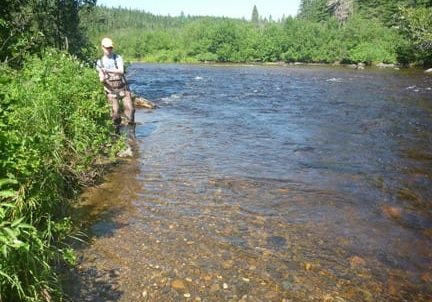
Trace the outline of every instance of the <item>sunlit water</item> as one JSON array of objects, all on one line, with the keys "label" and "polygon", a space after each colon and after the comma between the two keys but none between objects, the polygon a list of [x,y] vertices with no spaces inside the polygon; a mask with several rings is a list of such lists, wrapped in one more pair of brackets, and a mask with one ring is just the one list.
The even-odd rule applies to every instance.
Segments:
[{"label": "sunlit water", "polygon": [[134,159],[109,176],[103,185],[84,194],[81,204],[83,222],[90,226],[90,244],[80,251],[80,265],[77,274],[81,281],[76,283],[72,295],[76,301],[409,301],[432,301],[432,183],[432,77],[417,71],[373,70],[362,71],[332,67],[197,66],[183,65],[136,65],[128,69],[131,86],[136,93],[154,101],[161,107],[152,111],[138,111],[136,132],[138,153]]}]

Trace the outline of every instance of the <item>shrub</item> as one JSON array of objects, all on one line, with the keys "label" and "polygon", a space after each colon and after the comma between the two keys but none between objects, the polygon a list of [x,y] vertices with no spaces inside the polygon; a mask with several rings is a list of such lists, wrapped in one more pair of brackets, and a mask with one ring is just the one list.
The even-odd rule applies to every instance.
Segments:
[{"label": "shrub", "polygon": [[83,66],[80,61],[66,54],[55,51],[49,51],[40,57],[29,57],[25,60],[23,70],[18,72],[9,71],[0,75],[0,155],[0,301],[41,301],[58,300],[60,296],[59,285],[53,265],[65,260],[72,261],[73,256],[64,241],[71,228],[69,220],[62,215],[62,205],[77,193],[80,186],[86,182],[86,176],[94,172],[95,164],[102,154],[109,150],[104,146],[111,141],[111,125],[108,106],[100,84],[94,70]]},{"label": "shrub", "polygon": [[384,48],[382,44],[375,45],[371,43],[361,43],[352,49],[348,51],[348,56],[351,62],[363,62],[369,64],[375,62],[392,63],[396,63],[396,55],[395,50],[389,50]]}]

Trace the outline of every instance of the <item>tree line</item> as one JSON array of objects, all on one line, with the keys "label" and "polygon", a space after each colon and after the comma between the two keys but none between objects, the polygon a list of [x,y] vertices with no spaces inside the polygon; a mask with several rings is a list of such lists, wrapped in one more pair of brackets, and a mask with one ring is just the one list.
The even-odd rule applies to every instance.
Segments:
[{"label": "tree line", "polygon": [[302,0],[298,16],[283,18],[277,21],[259,16],[259,10],[256,6],[252,9],[251,20],[213,17],[180,16],[176,17],[158,16],[139,10],[98,6],[85,16],[82,23],[93,43],[97,45],[103,36],[111,36],[117,43],[117,50],[131,60],[166,62],[286,62],[357,63],[362,62],[368,64],[381,62],[386,63],[416,64],[429,66],[432,62],[431,36],[432,32],[432,0]]}]

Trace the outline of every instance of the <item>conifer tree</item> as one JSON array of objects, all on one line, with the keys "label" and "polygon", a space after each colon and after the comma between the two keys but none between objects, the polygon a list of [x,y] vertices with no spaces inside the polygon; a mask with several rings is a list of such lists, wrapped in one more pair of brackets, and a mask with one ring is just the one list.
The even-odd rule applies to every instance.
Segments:
[{"label": "conifer tree", "polygon": [[66,50],[74,54],[79,55],[86,43],[85,35],[80,26],[80,19],[79,12],[83,9],[93,7],[97,0],[39,0],[35,1],[27,0],[4,0],[0,9],[0,61],[13,63],[18,61],[27,53],[36,53],[46,47],[53,47]]},{"label": "conifer tree", "polygon": [[255,4],[252,11],[252,13],[251,22],[255,24],[258,24],[259,22],[259,15],[258,10]]},{"label": "conifer tree", "polygon": [[353,14],[354,7],[353,4],[353,0],[328,0],[327,5],[330,9],[331,10],[333,15],[341,22],[343,22],[347,21],[348,17]]},{"label": "conifer tree", "polygon": [[312,21],[319,22],[327,20],[330,16],[330,8],[327,4],[327,0],[302,0],[300,3],[300,8],[299,17],[307,20]]}]

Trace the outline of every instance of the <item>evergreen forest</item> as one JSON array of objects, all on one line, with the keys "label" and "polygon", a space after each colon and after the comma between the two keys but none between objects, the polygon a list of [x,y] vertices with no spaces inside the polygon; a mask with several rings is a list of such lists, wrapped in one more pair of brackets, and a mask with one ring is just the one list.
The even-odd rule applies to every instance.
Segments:
[{"label": "evergreen forest", "polygon": [[69,217],[68,206],[84,187],[92,184],[124,145],[124,141],[115,138],[104,93],[94,68],[94,62],[101,54],[99,42],[103,36],[111,37],[116,45],[116,51],[128,60],[151,62],[254,62],[258,63],[273,62],[366,63],[394,63],[432,67],[432,0],[302,0],[297,16],[275,20],[270,16],[260,16],[258,7],[250,7],[251,18],[245,19],[181,15],[175,17],[155,15],[139,10],[98,6],[95,0],[2,0],[0,7],[0,291],[0,302],[29,301],[65,301],[59,271],[75,264],[75,254],[69,244],[77,231]]},{"label": "evergreen forest", "polygon": [[114,38],[118,51],[131,61],[164,62],[282,62],[331,63],[389,63],[405,65],[412,64],[430,66],[432,62],[432,0],[302,0],[297,16],[274,20],[269,16],[260,16],[258,7],[250,8],[251,14],[250,20],[225,18],[189,16],[183,14],[177,17],[157,16],[141,11],[122,8],[108,8],[99,6],[87,14],[82,14],[82,23],[86,30],[91,41],[97,45],[102,37],[107,36]]}]

